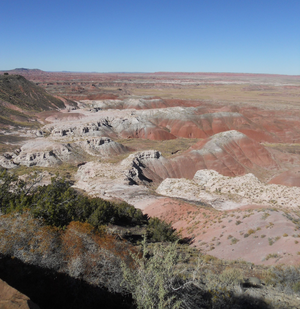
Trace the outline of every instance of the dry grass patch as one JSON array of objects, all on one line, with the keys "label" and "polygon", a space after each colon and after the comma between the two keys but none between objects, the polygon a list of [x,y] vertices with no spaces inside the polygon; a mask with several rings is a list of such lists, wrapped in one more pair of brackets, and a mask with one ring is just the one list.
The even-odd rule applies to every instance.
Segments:
[{"label": "dry grass patch", "polygon": [[260,107],[263,102],[265,106],[283,108],[286,106],[295,108],[299,107],[299,102],[298,98],[300,90],[298,88],[294,89],[289,89],[288,91],[282,87],[276,87],[276,91],[260,90],[262,89],[253,90],[249,90],[249,84],[210,84],[208,83],[204,85],[190,86],[181,85],[180,88],[166,88],[157,86],[157,89],[149,88],[131,88],[130,91],[132,94],[142,96],[140,95],[156,96],[167,99],[176,98],[180,99],[203,100],[207,102],[219,103],[220,102],[228,104],[245,103],[249,103],[252,105],[259,105]]},{"label": "dry grass patch", "polygon": [[136,151],[141,151],[146,150],[153,149],[157,150],[161,152],[163,156],[167,158],[173,155],[174,152],[178,153],[186,150],[193,145],[199,141],[199,139],[191,138],[192,139],[186,138],[179,138],[175,139],[162,141],[157,141],[145,139],[120,139],[115,141],[123,145]]},{"label": "dry grass patch", "polygon": [[269,254],[266,256],[266,260],[268,260],[272,258],[280,258],[281,256],[275,253],[273,254]]},{"label": "dry grass patch", "polygon": [[22,165],[18,166],[18,168],[14,169],[14,173],[18,176],[33,174],[35,173],[40,174],[44,172],[48,172],[49,174],[54,176],[59,173],[60,177],[64,177],[68,179],[73,181],[76,173],[78,169],[77,164],[76,164],[63,163],[59,165],[54,167],[47,167],[33,166],[29,167]]}]

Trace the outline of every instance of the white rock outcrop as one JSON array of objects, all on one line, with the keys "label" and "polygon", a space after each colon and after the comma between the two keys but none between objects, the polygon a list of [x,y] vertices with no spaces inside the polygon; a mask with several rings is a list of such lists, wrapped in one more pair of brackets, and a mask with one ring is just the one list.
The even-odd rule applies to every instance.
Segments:
[{"label": "white rock outcrop", "polygon": [[193,201],[201,201],[207,203],[216,208],[221,210],[238,208],[242,206],[254,204],[282,208],[289,208],[298,209],[300,206],[300,187],[288,187],[281,185],[267,185],[259,181],[253,174],[249,173],[245,175],[237,177],[228,177],[220,174],[213,170],[198,170],[192,180],[184,179],[172,179],[168,178],[164,180],[156,190],[157,193],[168,196],[181,198]]},{"label": "white rock outcrop", "polygon": [[24,165],[28,167],[33,166],[42,166],[44,167],[53,166],[59,163],[60,163],[60,161],[55,155],[53,151],[46,151],[42,152],[33,152],[29,153],[25,152],[21,152],[19,156],[18,156],[12,161],[16,164]]},{"label": "white rock outcrop", "polygon": [[99,137],[101,138],[88,139],[82,142],[78,142],[79,145],[87,152],[92,155],[100,156],[104,157],[108,157],[112,155],[116,155],[126,153],[129,149],[123,145],[118,143],[114,141],[108,137]]},{"label": "white rock outcrop", "polygon": [[88,162],[88,163],[79,167],[75,177],[76,178],[76,182],[74,186],[82,190],[84,190],[90,195],[107,199],[116,198],[124,200],[134,205],[144,199],[148,199],[151,195],[147,187],[140,185],[129,185],[125,175],[128,168],[128,164],[118,164],[95,162]]},{"label": "white rock outcrop", "polygon": [[6,153],[0,156],[0,166],[4,167],[9,169],[14,168],[19,165],[23,165],[28,167],[33,166],[40,166],[47,167],[56,165],[70,160],[74,160],[74,157],[72,153],[72,147],[68,144],[62,144],[48,141],[43,138],[40,139],[32,140],[23,145],[19,150],[14,153]]},{"label": "white rock outcrop", "polygon": [[5,153],[2,155],[0,155],[0,166],[2,166],[3,168],[10,169],[15,168],[19,165],[14,162],[14,157],[15,159],[17,155],[14,153]]},{"label": "white rock outcrop", "polygon": [[153,181],[152,180],[146,177],[143,172],[143,168],[149,164],[149,161],[154,161],[158,160],[161,156],[160,152],[156,150],[149,150],[147,151],[139,152],[135,154],[131,155],[120,164],[126,165],[125,164],[130,162],[130,166],[129,168],[125,173],[125,175],[128,180],[129,184],[148,184]]}]

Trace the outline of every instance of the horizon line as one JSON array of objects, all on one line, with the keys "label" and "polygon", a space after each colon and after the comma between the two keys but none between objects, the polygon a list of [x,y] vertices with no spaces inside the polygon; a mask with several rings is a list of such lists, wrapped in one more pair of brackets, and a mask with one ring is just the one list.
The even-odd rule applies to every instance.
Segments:
[{"label": "horizon line", "polygon": [[14,69],[4,70],[0,70],[0,72],[19,71],[39,71],[47,73],[71,73],[92,74],[186,74],[224,74],[239,75],[243,74],[244,75],[270,75],[287,76],[300,77],[300,74],[293,74],[271,73],[257,73],[237,72],[216,72],[210,71],[212,72],[190,71],[156,71],[152,72],[142,71],[141,72],[137,71],[108,71],[104,72],[90,71],[64,71],[66,70],[58,71],[48,71],[35,68],[31,69],[27,68],[16,68]]}]

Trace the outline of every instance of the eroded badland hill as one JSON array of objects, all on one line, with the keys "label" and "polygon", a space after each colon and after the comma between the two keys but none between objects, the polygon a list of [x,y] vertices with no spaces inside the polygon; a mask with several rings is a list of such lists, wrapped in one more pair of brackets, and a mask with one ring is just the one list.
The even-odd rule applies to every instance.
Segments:
[{"label": "eroded badland hill", "polygon": [[74,188],[81,190],[90,196],[116,201],[124,201],[140,209],[146,214],[164,219],[192,241],[190,246],[217,258],[229,260],[243,260],[260,265],[299,265],[300,258],[300,76],[242,74],[190,73],[101,74],[44,72],[39,70],[16,69],[0,76],[1,146],[0,165],[6,169],[13,170],[24,179],[34,171],[42,175],[42,183],[49,183],[51,177],[57,172],[71,180]]}]

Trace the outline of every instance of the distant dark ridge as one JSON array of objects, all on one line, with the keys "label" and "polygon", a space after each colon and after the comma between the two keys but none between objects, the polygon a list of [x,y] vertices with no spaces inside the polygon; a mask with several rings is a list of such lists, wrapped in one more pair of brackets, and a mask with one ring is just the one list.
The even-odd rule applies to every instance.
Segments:
[{"label": "distant dark ridge", "polygon": [[60,100],[48,94],[44,89],[29,81],[21,75],[0,75],[0,99],[22,109],[33,111],[41,111],[54,109],[59,108],[65,108],[64,103]]},{"label": "distant dark ridge", "polygon": [[64,103],[60,100],[47,93],[44,89],[29,81],[24,77],[20,75],[12,75],[0,75],[0,126],[15,125],[21,126],[34,125],[35,120],[34,113],[44,111],[56,109],[65,107]]},{"label": "distant dark ridge", "polygon": [[46,73],[45,71],[38,69],[19,68],[14,68],[16,69],[8,70],[0,70],[1,73],[6,72],[10,74],[27,73]]},{"label": "distant dark ridge", "polygon": [[35,72],[45,72],[39,69],[35,69],[21,68],[16,68],[13,70],[12,71],[28,72],[32,71]]}]

